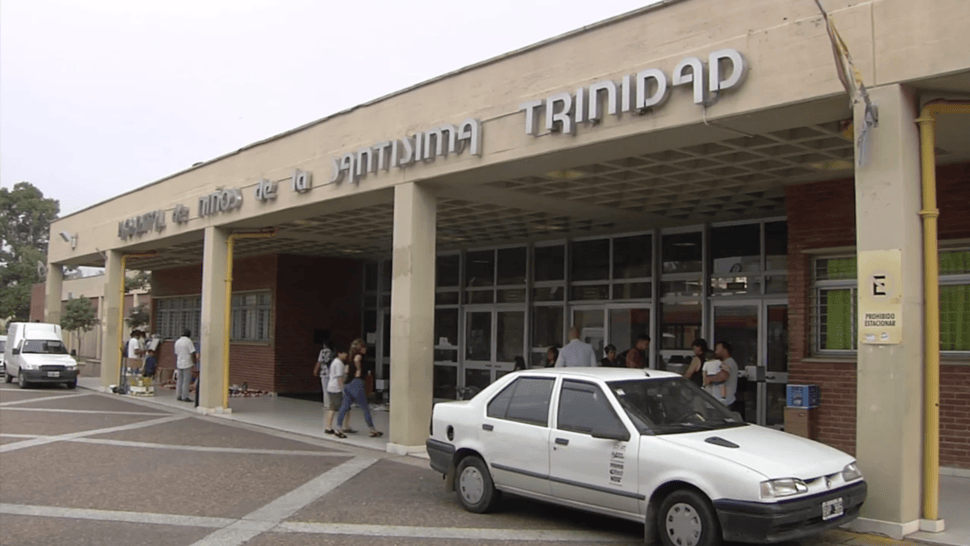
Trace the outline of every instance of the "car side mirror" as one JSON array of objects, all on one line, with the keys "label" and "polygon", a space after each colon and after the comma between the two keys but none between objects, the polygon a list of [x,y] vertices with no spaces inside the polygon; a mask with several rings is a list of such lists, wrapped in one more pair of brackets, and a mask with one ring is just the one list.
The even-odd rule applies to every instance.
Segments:
[{"label": "car side mirror", "polygon": [[621,427],[596,427],[591,431],[591,435],[593,438],[614,440],[619,441],[630,441],[630,434],[625,428],[620,426]]},{"label": "car side mirror", "polygon": [[13,355],[17,355],[21,352],[19,348],[14,348],[12,349],[12,353]]},{"label": "car side mirror", "polygon": [[739,422],[744,422],[744,420],[740,413],[736,411],[732,411],[731,414],[733,418]]}]

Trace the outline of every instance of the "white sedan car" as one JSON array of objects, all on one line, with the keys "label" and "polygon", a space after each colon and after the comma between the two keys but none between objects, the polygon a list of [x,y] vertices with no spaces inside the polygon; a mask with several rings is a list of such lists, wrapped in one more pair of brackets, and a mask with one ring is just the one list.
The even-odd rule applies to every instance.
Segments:
[{"label": "white sedan car", "polygon": [[444,474],[446,486],[467,510],[482,513],[493,507],[503,492],[645,523],[645,541],[660,540],[668,546],[713,546],[724,540],[767,543],[795,539],[819,533],[857,518],[868,488],[852,457],[826,445],[768,428],[747,424],[704,391],[678,375],[663,371],[608,368],[555,368],[508,373],[468,401],[440,403],[434,406],[431,435],[426,444],[432,468]]}]

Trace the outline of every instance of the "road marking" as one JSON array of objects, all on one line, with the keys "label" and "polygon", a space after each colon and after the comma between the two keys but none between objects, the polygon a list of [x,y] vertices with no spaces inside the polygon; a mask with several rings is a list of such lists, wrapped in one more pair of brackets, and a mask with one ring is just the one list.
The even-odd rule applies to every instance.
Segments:
[{"label": "road marking", "polygon": [[41,438],[47,436],[40,435],[22,434],[4,433],[0,433],[0,437],[22,438],[26,439]]},{"label": "road marking", "polygon": [[630,541],[629,537],[607,532],[519,529],[435,527],[423,527],[355,524],[284,522],[272,530],[279,532],[350,535],[376,537],[435,539],[527,541],[603,542]]},{"label": "road marking", "polygon": [[0,453],[5,453],[29,447],[33,447],[51,443],[108,433],[135,429],[168,423],[188,418],[188,415],[179,415],[175,416],[168,416],[161,418],[124,425],[61,435],[42,437],[15,443],[0,445]]},{"label": "road marking", "polygon": [[[0,407],[5,407],[21,404],[42,401],[66,399],[78,397],[90,396],[94,393],[77,393],[75,394],[59,395],[34,398],[4,402],[0,403]],[[14,392],[20,392],[19,390]]]},{"label": "road marking", "polygon": [[107,445],[125,447],[178,450],[218,453],[299,456],[352,457],[351,453],[330,451],[325,452],[308,450],[280,450],[245,448],[233,448],[202,446],[179,445],[129,441],[105,439],[85,438],[65,440],[67,441],[81,443]]},{"label": "road marking", "polygon": [[286,494],[243,517],[242,520],[219,530],[196,542],[191,546],[238,546],[261,534],[274,528],[282,521],[335,489],[378,461],[376,458],[364,457],[356,457],[324,473]]},{"label": "road marking", "polygon": [[168,414],[160,412],[146,412],[124,411],[98,410],[54,409],[56,408],[32,408],[10,407],[8,408],[2,408],[11,411],[23,411],[46,412],[82,414],[104,414],[146,416],[163,416]]},{"label": "road marking", "polygon": [[222,528],[232,524],[237,520],[227,518],[205,517],[166,514],[86,509],[0,503],[0,514],[34,516],[120,522],[158,524],[191,527]]}]

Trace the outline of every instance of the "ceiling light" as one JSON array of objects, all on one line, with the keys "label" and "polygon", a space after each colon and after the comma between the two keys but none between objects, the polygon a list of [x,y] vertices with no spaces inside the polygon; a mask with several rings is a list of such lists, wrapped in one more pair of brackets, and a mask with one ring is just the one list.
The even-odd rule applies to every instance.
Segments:
[{"label": "ceiling light", "polygon": [[832,171],[851,170],[854,168],[854,164],[852,160],[842,159],[844,160],[834,160],[812,163],[810,165],[813,169],[827,171]]},{"label": "ceiling light", "polygon": [[578,170],[557,170],[545,173],[545,176],[552,178],[561,179],[573,179],[580,178],[586,175],[586,173]]}]

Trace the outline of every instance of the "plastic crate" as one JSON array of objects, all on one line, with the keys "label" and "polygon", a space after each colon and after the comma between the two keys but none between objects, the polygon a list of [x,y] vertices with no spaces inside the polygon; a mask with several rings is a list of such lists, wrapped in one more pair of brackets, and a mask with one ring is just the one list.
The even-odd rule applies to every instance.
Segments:
[{"label": "plastic crate", "polygon": [[819,387],[816,385],[799,385],[789,384],[786,388],[786,403],[787,407],[816,408],[819,404]]}]

